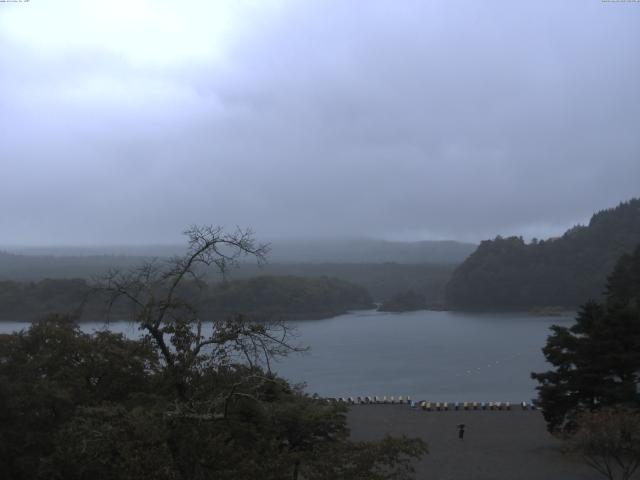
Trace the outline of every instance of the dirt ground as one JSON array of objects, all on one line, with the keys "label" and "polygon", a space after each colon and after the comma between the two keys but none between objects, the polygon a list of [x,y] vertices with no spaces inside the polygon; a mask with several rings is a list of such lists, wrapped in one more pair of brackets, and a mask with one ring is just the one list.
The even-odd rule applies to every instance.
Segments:
[{"label": "dirt ground", "polygon": [[[560,442],[547,433],[540,411],[523,411],[519,408],[508,411],[421,411],[405,405],[354,405],[348,415],[353,438],[357,440],[369,440],[379,438],[387,434],[420,437],[428,443],[429,452],[416,465],[416,479],[435,480],[594,480],[605,478],[577,459],[566,456],[560,450]],[[456,425],[465,424],[464,440],[459,440]]]}]

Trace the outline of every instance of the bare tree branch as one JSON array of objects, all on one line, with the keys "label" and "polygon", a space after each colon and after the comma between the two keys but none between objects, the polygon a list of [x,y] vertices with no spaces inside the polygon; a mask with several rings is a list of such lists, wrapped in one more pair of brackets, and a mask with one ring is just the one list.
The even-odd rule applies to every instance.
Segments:
[{"label": "bare tree branch", "polygon": [[[109,310],[120,299],[125,299],[131,306],[134,317],[140,327],[154,342],[164,363],[169,369],[184,372],[206,363],[225,364],[234,354],[241,354],[249,366],[264,365],[270,371],[271,357],[304,350],[289,343],[290,330],[284,323],[276,324],[253,323],[241,315],[224,319],[211,319],[211,333],[205,336],[203,332],[203,322],[191,300],[183,297],[194,285],[197,292],[205,291],[204,272],[211,267],[223,276],[244,257],[250,257],[263,264],[270,246],[256,243],[251,230],[238,228],[230,234],[218,226],[200,226],[194,225],[185,231],[188,246],[185,255],[174,257],[163,263],[155,259],[127,271],[112,270],[101,279],[100,288],[109,294]],[[178,390],[183,390],[187,385],[177,385]]]}]

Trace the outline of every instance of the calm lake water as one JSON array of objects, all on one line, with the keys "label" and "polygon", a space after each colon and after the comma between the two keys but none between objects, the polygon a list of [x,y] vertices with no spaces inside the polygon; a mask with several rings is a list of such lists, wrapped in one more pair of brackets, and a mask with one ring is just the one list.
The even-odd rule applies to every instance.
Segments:
[{"label": "calm lake water", "polygon": [[[530,371],[543,371],[549,368],[541,352],[551,324],[568,325],[574,322],[572,313],[559,317],[544,317],[510,313],[470,313],[425,311],[404,313],[385,313],[373,311],[359,311],[329,319],[292,322],[297,328],[297,342],[310,347],[309,353],[291,355],[273,364],[272,369],[293,382],[306,382],[308,392],[332,397],[410,395],[414,400],[423,399],[435,401],[528,401],[536,395],[534,382],[529,377]],[[125,322],[111,322],[109,328],[135,337],[138,333],[136,326]],[[7,332],[26,327],[24,323],[0,322],[0,331]],[[104,328],[103,323],[82,324],[86,331]]]}]

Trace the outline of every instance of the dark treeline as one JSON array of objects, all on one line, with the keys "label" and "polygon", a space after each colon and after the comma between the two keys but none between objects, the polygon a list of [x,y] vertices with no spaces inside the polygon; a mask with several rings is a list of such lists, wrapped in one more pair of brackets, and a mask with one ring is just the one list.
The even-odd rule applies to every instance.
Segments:
[{"label": "dark treeline", "polygon": [[[0,321],[33,321],[57,312],[73,315],[78,314],[80,309],[88,298],[91,289],[87,281],[83,279],[47,279],[37,282],[0,281]],[[96,304],[95,296],[86,308],[92,310],[88,317],[100,317],[107,299],[101,299],[99,311],[92,311]]]},{"label": "dark treeline", "polygon": [[[192,282],[186,282],[181,288],[181,294],[196,306],[204,317],[219,317],[241,313],[257,319],[286,318],[304,319],[309,318],[324,318],[340,314],[349,310],[373,308],[372,300],[366,289],[342,280],[327,277],[309,278],[262,276],[248,279],[212,283],[201,287]],[[33,321],[53,313],[78,314],[83,321],[106,319],[105,307],[108,302],[101,291],[94,291],[91,283],[83,279],[48,279],[37,282],[0,281],[0,320]],[[111,319],[126,318],[129,311],[126,302],[122,301],[111,308],[110,315]]]},{"label": "dark treeline", "polygon": [[328,277],[306,278],[290,276],[262,276],[216,284],[207,289],[199,310],[216,314],[245,314],[252,317],[285,318],[324,318],[344,313],[349,310],[373,308],[372,299],[365,288],[343,280]]},{"label": "dark treeline", "polygon": [[612,209],[604,210],[593,215],[588,226],[575,226],[558,239],[534,240],[527,245],[521,237],[500,238],[482,242],[476,251],[461,265],[456,269],[446,289],[446,299],[448,307],[456,309],[524,309],[549,306],[575,307],[590,298],[599,299],[604,291],[606,278],[620,255],[631,252],[640,242],[640,199],[633,199]]},{"label": "dark treeline", "polygon": [[338,278],[364,287],[376,302],[383,302],[400,293],[410,290],[417,292],[425,296],[425,301],[431,304],[443,303],[445,286],[449,280],[456,266],[455,264],[428,264],[372,263],[365,264],[349,263],[288,264],[268,263],[262,267],[245,264],[238,269],[232,272],[233,278],[247,278],[263,274],[278,276],[287,275],[302,277],[311,277],[326,276]]}]

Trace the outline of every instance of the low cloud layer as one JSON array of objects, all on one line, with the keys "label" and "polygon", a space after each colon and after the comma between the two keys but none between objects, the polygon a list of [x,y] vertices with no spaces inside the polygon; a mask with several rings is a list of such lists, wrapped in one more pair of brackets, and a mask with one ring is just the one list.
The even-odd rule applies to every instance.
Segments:
[{"label": "low cloud layer", "polygon": [[545,237],[587,220],[592,212],[640,194],[640,6],[633,4],[575,1],[559,2],[394,1],[243,2],[44,2],[0,5],[0,244],[173,243],[185,226],[194,223],[251,226],[261,238],[296,236],[368,236],[401,239],[445,238],[471,240],[510,234]]}]

